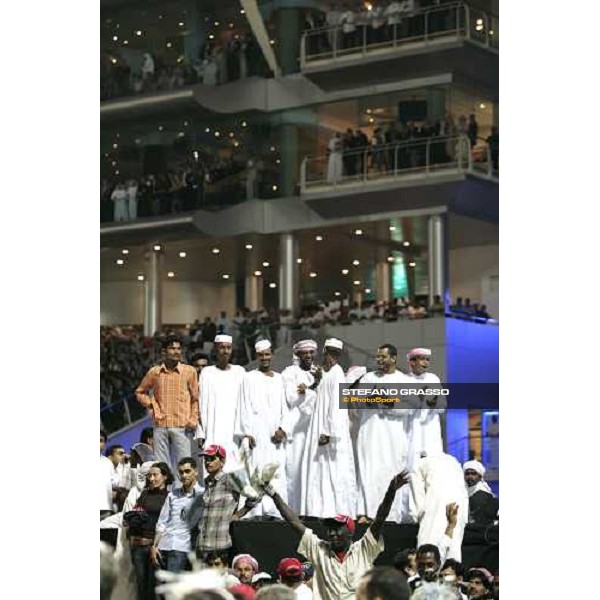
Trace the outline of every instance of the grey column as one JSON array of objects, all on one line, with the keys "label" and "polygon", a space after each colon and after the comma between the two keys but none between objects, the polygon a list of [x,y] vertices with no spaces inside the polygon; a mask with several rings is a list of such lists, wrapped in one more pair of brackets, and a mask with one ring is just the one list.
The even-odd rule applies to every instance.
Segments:
[{"label": "grey column", "polygon": [[264,283],[263,276],[256,276],[253,274],[247,274],[245,280],[245,304],[248,309],[252,311],[256,311],[263,307],[263,287]]},{"label": "grey column", "polygon": [[298,266],[297,262],[298,254],[298,243],[294,234],[288,233],[280,235],[280,256],[279,279],[279,306],[280,310],[290,310],[295,315],[298,310],[299,289],[298,282]]},{"label": "grey column", "polygon": [[440,295],[447,307],[448,303],[447,295],[448,275],[447,277],[448,270],[447,266],[448,254],[446,246],[446,219],[444,215],[433,215],[428,217],[428,272],[429,294],[429,303],[432,304],[435,295]]},{"label": "grey column", "polygon": [[144,283],[144,336],[153,336],[155,332],[159,330],[161,326],[161,274],[162,252],[158,252],[151,249],[146,256],[147,266],[146,277]]}]

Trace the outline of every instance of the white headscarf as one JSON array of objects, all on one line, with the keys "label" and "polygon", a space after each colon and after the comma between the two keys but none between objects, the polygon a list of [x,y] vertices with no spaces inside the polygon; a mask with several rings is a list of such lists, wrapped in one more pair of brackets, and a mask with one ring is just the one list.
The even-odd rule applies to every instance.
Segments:
[{"label": "white headscarf", "polygon": [[486,470],[483,464],[476,460],[472,460],[464,463],[463,468],[463,473],[467,470],[474,470],[480,475],[482,479],[473,486],[467,486],[468,497],[470,497],[474,494],[479,491],[483,491],[490,494],[494,497],[494,495],[488,483],[484,479],[484,477]]}]

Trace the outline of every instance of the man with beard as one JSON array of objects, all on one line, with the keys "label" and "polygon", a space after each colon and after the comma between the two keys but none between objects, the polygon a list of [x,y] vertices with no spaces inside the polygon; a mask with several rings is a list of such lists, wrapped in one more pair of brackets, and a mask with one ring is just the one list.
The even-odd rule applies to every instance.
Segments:
[{"label": "man with beard", "polygon": [[226,472],[235,471],[240,466],[237,457],[237,448],[234,440],[235,426],[242,390],[245,371],[243,367],[230,364],[233,347],[233,339],[230,335],[220,334],[215,337],[216,364],[204,368],[200,377],[200,395],[202,399],[201,414],[201,422],[202,430],[197,433],[201,445],[209,446],[216,444],[223,446],[227,452],[228,458]]},{"label": "man with beard", "polygon": [[[250,454],[250,466],[252,473],[256,467],[260,469],[269,463],[277,463],[279,467],[273,482],[279,494],[287,501],[286,457],[286,440],[288,436],[286,421],[289,410],[286,402],[285,389],[282,376],[271,369],[272,352],[270,340],[261,340],[255,343],[256,356],[259,362],[257,369],[246,373],[236,427],[236,433]],[[262,516],[270,516],[279,518],[279,513],[270,498],[265,496],[260,504],[259,503],[247,517]]]},{"label": "man with beard", "polygon": [[302,536],[297,551],[304,556],[314,565],[315,573],[313,588],[313,599],[318,600],[355,600],[358,585],[363,574],[371,568],[376,558],[384,549],[384,543],[381,531],[390,511],[397,492],[408,480],[408,473],[404,471],[393,478],[377,511],[376,518],[359,541],[351,542],[356,527],[353,519],[345,515],[339,515],[323,521],[327,529],[327,541],[322,540],[303,524],[298,517],[283,501],[270,484],[265,487],[265,493],[271,496],[280,513],[296,532]]},{"label": "man with beard", "polygon": [[287,404],[290,410],[288,427],[289,433],[286,451],[287,492],[288,502],[294,511],[299,512],[302,493],[301,486],[301,464],[306,442],[306,438],[316,397],[316,388],[322,376],[322,371],[313,364],[318,344],[313,340],[306,339],[298,342],[293,346],[294,358],[294,364],[287,367],[282,373]]},{"label": "man with beard", "polygon": [[349,414],[347,409],[340,408],[339,403],[340,384],[345,384],[346,378],[344,372],[338,363],[343,349],[343,342],[334,338],[330,338],[325,341],[323,353],[324,360],[323,370],[324,374],[318,386],[316,399],[307,434],[306,445],[301,465],[301,493],[300,514],[322,518],[332,518],[337,514],[355,514],[356,506],[356,476],[350,432]]},{"label": "man with beard", "polygon": [[259,566],[257,560],[249,554],[241,554],[234,557],[232,563],[232,568],[236,577],[238,578],[241,584],[251,585],[253,576],[259,572]]},{"label": "man with beard", "polygon": [[[360,410],[360,420],[356,445],[358,468],[358,495],[357,514],[361,516],[359,523],[364,522],[373,517],[377,508],[379,499],[383,495],[389,472],[398,472],[406,468],[408,453],[408,436],[409,418],[414,409],[382,408]],[[408,383],[407,377],[397,369],[397,348],[391,344],[383,344],[377,351],[377,370],[366,374],[361,380],[361,387],[384,387],[389,384]],[[390,520],[400,523],[403,516],[401,492],[396,499],[390,511]]]},{"label": "man with beard", "polygon": [[488,484],[484,479],[486,470],[483,464],[475,460],[465,462],[463,468],[464,478],[469,498],[469,523],[486,526],[492,524],[496,519],[498,511],[498,502]]}]

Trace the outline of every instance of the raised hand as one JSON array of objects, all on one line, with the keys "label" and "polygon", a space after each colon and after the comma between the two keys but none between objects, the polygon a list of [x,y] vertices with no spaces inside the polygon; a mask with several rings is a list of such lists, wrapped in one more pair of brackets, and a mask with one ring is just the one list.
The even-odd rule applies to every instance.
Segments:
[{"label": "raised hand", "polygon": [[393,478],[390,483],[390,489],[394,489],[396,491],[409,482],[410,476],[408,470],[405,469]]},{"label": "raised hand", "polygon": [[457,523],[457,518],[459,506],[455,503],[451,503],[446,506],[446,514],[447,520],[449,525],[455,526]]}]

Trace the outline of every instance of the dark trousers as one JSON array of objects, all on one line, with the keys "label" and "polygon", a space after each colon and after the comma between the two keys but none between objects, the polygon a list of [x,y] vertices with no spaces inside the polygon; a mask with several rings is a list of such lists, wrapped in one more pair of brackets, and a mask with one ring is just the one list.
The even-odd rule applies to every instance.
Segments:
[{"label": "dark trousers", "polygon": [[186,552],[172,550],[170,551],[161,551],[164,567],[166,570],[171,572],[176,573],[189,570],[190,566]]},{"label": "dark trousers", "polygon": [[151,564],[149,552],[151,546],[142,546],[140,547],[135,547],[131,549],[131,557],[132,563],[136,577],[138,596],[138,600],[155,600],[155,595],[154,591],[155,585],[155,574],[153,565]]}]

